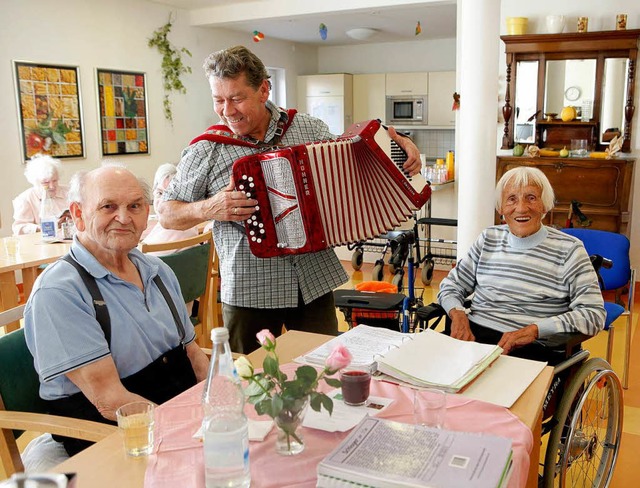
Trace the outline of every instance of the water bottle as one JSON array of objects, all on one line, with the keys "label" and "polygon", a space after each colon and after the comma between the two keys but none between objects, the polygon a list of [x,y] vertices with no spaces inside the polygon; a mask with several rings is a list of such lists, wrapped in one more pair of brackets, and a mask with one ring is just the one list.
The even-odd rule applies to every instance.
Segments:
[{"label": "water bottle", "polygon": [[40,213],[39,217],[43,241],[52,241],[56,239],[57,219],[53,200],[46,186],[42,188],[43,193],[43,197],[41,201]]},{"label": "water bottle", "polygon": [[210,367],[202,398],[204,413],[203,426],[204,444],[205,484],[207,488],[246,488],[250,487],[248,424],[244,411],[244,395],[241,383],[234,366],[229,341],[229,333],[225,327],[212,329],[211,336],[213,344]]}]

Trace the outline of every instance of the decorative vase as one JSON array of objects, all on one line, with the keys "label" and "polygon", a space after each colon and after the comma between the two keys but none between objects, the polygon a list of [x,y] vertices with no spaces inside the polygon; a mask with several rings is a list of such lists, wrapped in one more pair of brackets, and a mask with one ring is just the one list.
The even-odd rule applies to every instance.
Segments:
[{"label": "decorative vase", "polygon": [[523,35],[527,33],[528,21],[528,17],[506,17],[507,35]]},{"label": "decorative vase", "polygon": [[304,450],[305,446],[301,430],[301,428],[309,402],[309,396],[300,399],[296,399],[289,408],[283,408],[279,415],[274,418],[277,429],[276,452],[281,455],[290,456],[298,454]]},{"label": "decorative vase", "polygon": [[548,33],[562,33],[565,25],[565,19],[563,15],[546,15],[546,28]]}]

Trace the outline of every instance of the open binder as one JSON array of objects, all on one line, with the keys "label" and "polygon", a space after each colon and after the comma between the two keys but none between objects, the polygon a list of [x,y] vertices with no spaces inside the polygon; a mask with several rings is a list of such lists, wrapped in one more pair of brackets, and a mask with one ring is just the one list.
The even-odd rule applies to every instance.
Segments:
[{"label": "open binder", "polygon": [[322,366],[333,349],[336,343],[341,343],[349,349],[353,356],[353,360],[349,368],[367,370],[372,373],[381,372],[398,380],[420,387],[434,387],[455,394],[474,379],[502,354],[502,349],[498,346],[458,340],[429,329],[415,334],[405,334],[390,330],[360,325],[336,337],[297,360],[301,362]]}]

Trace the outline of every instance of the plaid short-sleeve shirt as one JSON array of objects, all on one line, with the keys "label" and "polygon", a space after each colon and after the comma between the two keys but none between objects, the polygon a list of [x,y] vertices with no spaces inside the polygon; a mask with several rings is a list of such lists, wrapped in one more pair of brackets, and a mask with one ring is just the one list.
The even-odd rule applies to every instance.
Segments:
[{"label": "plaid short-sleeve shirt", "polygon": [[[298,306],[298,289],[306,304],[336,288],[347,280],[347,276],[334,251],[327,249],[319,252],[262,259],[255,256],[250,252],[244,228],[229,222],[213,221],[213,234],[220,261],[221,287],[221,302],[234,306],[257,308],[281,308]],[[177,173],[162,199],[194,202],[209,198],[224,189],[230,181],[232,164],[239,158],[259,151],[255,148],[210,142],[205,140],[196,143],[183,150]],[[292,123],[282,138],[281,144],[287,146],[334,138],[323,121],[304,114],[296,114]],[[271,119],[264,141],[271,141],[274,136],[279,118],[287,114],[269,101],[267,107],[271,113]]]}]

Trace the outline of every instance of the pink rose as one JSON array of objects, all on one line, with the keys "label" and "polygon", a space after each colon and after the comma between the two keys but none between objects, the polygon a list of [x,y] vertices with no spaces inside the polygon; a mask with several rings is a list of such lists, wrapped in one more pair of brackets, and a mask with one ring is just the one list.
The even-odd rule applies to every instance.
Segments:
[{"label": "pink rose", "polygon": [[348,349],[342,344],[337,344],[327,359],[325,364],[327,369],[331,371],[337,371],[346,367],[350,364],[352,360],[352,356]]},{"label": "pink rose", "polygon": [[259,342],[266,350],[272,349],[275,345],[276,340],[273,334],[267,329],[262,329],[256,336]]}]

